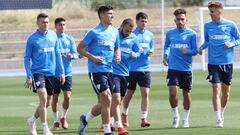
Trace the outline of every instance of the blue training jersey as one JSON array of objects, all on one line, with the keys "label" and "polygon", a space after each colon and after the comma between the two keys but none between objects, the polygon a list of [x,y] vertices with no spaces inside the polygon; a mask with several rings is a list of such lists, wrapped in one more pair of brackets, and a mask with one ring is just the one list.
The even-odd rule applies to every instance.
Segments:
[{"label": "blue training jersey", "polygon": [[63,33],[64,34],[59,34],[58,32],[57,36],[58,36],[59,43],[60,41],[60,46],[61,54],[63,55],[72,54],[73,57],[71,58],[62,57],[62,59],[64,67],[65,72],[65,76],[72,76],[72,59],[74,60],[78,59],[78,54],[76,49],[75,42],[73,37]]},{"label": "blue training jersey", "polygon": [[[187,27],[183,29],[180,29],[176,28],[169,30],[166,34],[166,38],[164,48],[164,58],[168,58],[168,68],[171,69],[181,71],[192,71],[192,56],[197,55],[197,42],[198,44],[196,32]],[[185,54],[184,55],[181,51],[182,46],[187,48],[187,53]]]},{"label": "blue training jersey", "polygon": [[102,57],[102,63],[96,63],[92,60],[90,59],[88,59],[88,68],[89,72],[93,73],[100,72],[113,72],[112,64],[114,56],[115,48],[118,48],[119,46],[119,37],[118,30],[112,26],[111,25],[106,28],[100,22],[98,25],[89,31],[87,33],[83,39],[83,43],[86,47],[88,52],[89,52],[93,55]]},{"label": "blue training jersey", "polygon": [[154,37],[152,33],[150,31],[146,30],[141,30],[137,28],[132,32],[137,36],[139,42],[138,46],[140,50],[140,56],[132,61],[130,65],[130,71],[150,71],[150,55],[149,57],[148,52],[153,52],[154,50],[154,45],[155,47],[154,41]]},{"label": "blue training jersey", "polygon": [[211,64],[216,65],[231,64],[233,63],[234,53],[234,48],[229,48],[225,47],[224,43],[226,42],[235,43],[237,40],[239,43],[240,39],[239,32],[237,27],[235,23],[231,21],[224,19],[220,20],[222,21],[217,22],[213,21],[209,22],[204,25],[204,42],[202,46],[201,45],[202,49],[204,49],[208,48],[208,63]]},{"label": "blue training jersey", "polygon": [[27,74],[27,78],[31,78],[33,74],[38,73],[38,74],[42,74],[46,76],[56,76],[55,72],[56,68],[59,70],[59,75],[64,73],[63,63],[62,62],[60,50],[60,45],[58,41],[56,33],[50,30],[49,30],[45,33],[43,33],[37,30],[37,31],[30,35],[30,36],[27,41],[26,46],[24,61],[25,69]]},{"label": "blue training jersey", "polygon": [[130,64],[133,59],[133,58],[130,57],[130,52],[134,52],[135,53],[135,57],[136,59],[139,55],[138,40],[135,34],[131,33],[129,36],[125,37],[124,38],[120,31],[119,34],[120,47],[121,53],[121,62],[118,64],[114,63],[113,66],[113,74],[123,76],[129,76],[129,70]]}]

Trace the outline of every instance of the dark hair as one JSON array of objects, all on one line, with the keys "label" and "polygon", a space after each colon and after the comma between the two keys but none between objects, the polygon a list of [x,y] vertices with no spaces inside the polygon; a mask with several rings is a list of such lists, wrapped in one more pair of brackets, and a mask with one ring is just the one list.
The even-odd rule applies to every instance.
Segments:
[{"label": "dark hair", "polygon": [[106,12],[110,10],[113,10],[113,6],[112,8],[109,4],[109,6],[100,6],[98,10],[98,15],[100,19],[100,14]]},{"label": "dark hair", "polygon": [[176,16],[180,14],[182,14],[186,15],[186,10],[184,9],[176,9],[173,14]]},{"label": "dark hair", "polygon": [[147,14],[143,12],[139,12],[138,14],[137,12],[136,19],[137,20],[138,20],[142,18],[143,19],[148,19],[148,15]]},{"label": "dark hair", "polygon": [[130,27],[134,27],[134,21],[130,18],[126,18],[128,19],[124,19],[121,25],[124,26],[125,25],[129,25]]},{"label": "dark hair", "polygon": [[63,19],[65,18],[60,17],[56,18],[54,22],[55,24],[55,25],[63,21],[65,22],[67,20]]},{"label": "dark hair", "polygon": [[223,9],[223,6],[221,2],[216,1],[212,1],[208,3],[208,8],[216,7],[217,8]]},{"label": "dark hair", "polygon": [[44,13],[40,13],[39,15],[38,13],[37,20],[37,21],[41,18],[47,18],[48,16],[48,15]]}]

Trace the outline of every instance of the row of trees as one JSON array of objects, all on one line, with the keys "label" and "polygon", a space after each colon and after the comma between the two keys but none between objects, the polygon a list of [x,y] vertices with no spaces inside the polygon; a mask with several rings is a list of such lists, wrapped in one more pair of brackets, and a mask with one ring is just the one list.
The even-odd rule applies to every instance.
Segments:
[{"label": "row of trees", "polygon": [[[144,7],[148,7],[160,5],[161,1],[162,0],[53,0],[54,4],[58,3],[67,2],[78,2],[82,5],[90,6],[92,9],[96,10],[101,5],[111,5],[116,8],[122,9],[129,8],[137,7],[139,8]],[[197,6],[202,5],[202,4],[204,0],[165,0],[166,5],[181,6]]]}]

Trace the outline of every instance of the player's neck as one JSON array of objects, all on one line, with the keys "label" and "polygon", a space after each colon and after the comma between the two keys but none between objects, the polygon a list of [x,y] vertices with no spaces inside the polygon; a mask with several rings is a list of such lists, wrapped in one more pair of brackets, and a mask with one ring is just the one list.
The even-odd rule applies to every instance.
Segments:
[{"label": "player's neck", "polygon": [[106,28],[107,28],[112,24],[106,23],[103,21],[99,22]]}]

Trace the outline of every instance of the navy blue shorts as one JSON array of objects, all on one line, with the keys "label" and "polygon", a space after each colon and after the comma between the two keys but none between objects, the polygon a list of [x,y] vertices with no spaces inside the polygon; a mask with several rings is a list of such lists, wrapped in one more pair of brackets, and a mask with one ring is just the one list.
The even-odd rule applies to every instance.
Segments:
[{"label": "navy blue shorts", "polygon": [[120,93],[122,98],[123,96],[124,98],[127,89],[128,83],[128,81],[129,77],[127,76],[113,75],[114,83],[115,83],[115,87],[112,92],[113,93]]},{"label": "navy blue shorts", "polygon": [[62,91],[60,90],[67,91],[72,91],[72,76],[69,76],[65,77],[65,83],[62,85],[61,86],[60,79],[61,78],[55,78],[54,89],[54,94],[58,94]]},{"label": "navy blue shorts", "polygon": [[130,72],[129,75],[129,82],[128,89],[131,90],[136,90],[136,84],[138,83],[139,86],[142,87],[150,88],[151,82],[151,73],[148,71],[144,72]]},{"label": "navy blue shorts", "polygon": [[192,86],[192,72],[190,71],[179,71],[170,69],[168,70],[167,79],[167,85],[170,86],[179,86],[179,88],[184,90],[187,91],[191,90]]},{"label": "navy blue shorts", "polygon": [[52,95],[54,90],[55,77],[53,76],[46,76],[42,74],[34,74],[33,77],[33,92],[38,92],[36,91],[40,88],[46,88],[47,92],[48,95]]},{"label": "navy blue shorts", "polygon": [[209,82],[214,83],[223,83],[227,85],[231,85],[231,82],[233,70],[233,64],[219,65],[214,65],[208,64],[208,70],[209,74],[207,78],[208,81],[209,79]]},{"label": "navy blue shorts", "polygon": [[111,92],[114,88],[115,87],[113,78],[112,73],[108,72],[99,72],[97,73],[89,73],[89,77],[91,81],[94,91],[95,89],[96,94],[98,94],[108,89],[110,89]]}]

